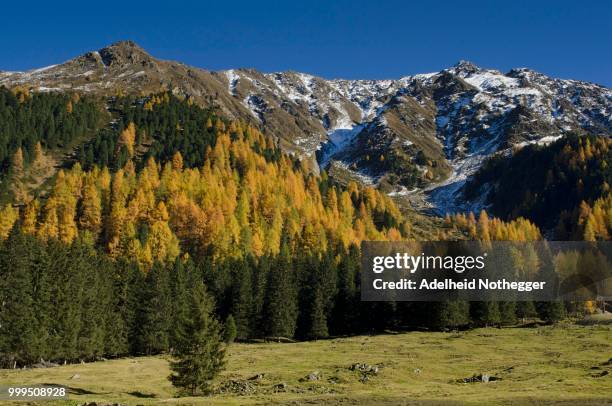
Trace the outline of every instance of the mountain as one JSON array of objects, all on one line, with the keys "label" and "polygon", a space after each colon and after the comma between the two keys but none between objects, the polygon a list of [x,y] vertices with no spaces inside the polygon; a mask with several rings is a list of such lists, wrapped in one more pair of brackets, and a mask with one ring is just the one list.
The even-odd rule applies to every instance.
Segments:
[{"label": "mountain", "polygon": [[215,72],[188,66],[178,62],[157,60],[131,41],[123,41],[57,65],[25,72],[0,72],[0,86],[26,86],[38,91],[74,91],[108,96],[120,93],[140,94],[165,90],[190,98],[203,105],[216,105],[225,116],[249,121],[276,138],[283,149],[309,160],[316,171],[322,166],[339,179],[353,178],[367,184],[376,184],[392,195],[405,198],[415,206],[444,212],[478,207],[483,201],[464,202],[461,190],[467,179],[492,155],[534,143],[545,144],[573,132],[586,132],[597,135],[612,135],[612,90],[603,86],[575,80],[555,79],[525,68],[514,69],[506,73],[480,67],[465,61],[436,73],[420,74],[393,80],[329,80],[298,72],[263,73],[252,69],[235,69]]}]

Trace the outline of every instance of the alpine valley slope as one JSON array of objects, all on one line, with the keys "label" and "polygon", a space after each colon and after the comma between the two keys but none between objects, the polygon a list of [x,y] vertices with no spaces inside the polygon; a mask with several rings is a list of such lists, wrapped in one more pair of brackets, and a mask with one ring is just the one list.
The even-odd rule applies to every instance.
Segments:
[{"label": "alpine valley slope", "polygon": [[281,147],[310,161],[315,171],[323,167],[340,180],[352,179],[379,186],[392,195],[405,198],[421,208],[426,207],[441,213],[476,208],[482,201],[466,202],[461,199],[461,187],[488,156],[532,143],[548,143],[570,132],[587,132],[598,135],[612,136],[612,89],[583,81],[555,79],[525,68],[514,69],[505,74],[463,61],[438,73],[420,74],[393,80],[329,80],[298,72],[263,73],[252,69],[235,69],[215,72],[154,58],[132,41],[122,41],[57,65],[24,72],[0,72],[0,86],[24,86],[36,91],[60,91],[89,93],[110,96],[120,93],[145,94],[165,90],[190,98],[203,105],[216,105],[226,117],[249,121],[278,139]]}]

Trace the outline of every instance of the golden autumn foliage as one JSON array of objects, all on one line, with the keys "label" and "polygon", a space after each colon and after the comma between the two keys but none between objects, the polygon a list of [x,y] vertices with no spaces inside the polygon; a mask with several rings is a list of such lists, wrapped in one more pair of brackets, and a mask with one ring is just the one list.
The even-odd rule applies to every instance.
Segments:
[{"label": "golden autumn foliage", "polygon": [[23,173],[24,167],[24,159],[23,152],[21,147],[19,147],[16,151],[13,156],[12,163],[12,172],[17,175],[21,175]]},{"label": "golden autumn foliage", "polygon": [[[67,172],[60,172],[53,188],[46,201],[34,201],[22,210],[24,231],[45,239],[56,238],[68,243],[80,235],[87,235],[104,246],[112,256],[127,256],[137,259],[146,269],[155,261],[171,261],[183,251],[208,253],[216,257],[228,258],[249,255],[279,254],[282,239],[287,238],[290,243],[306,252],[321,252],[339,241],[346,246],[364,240],[402,239],[401,230],[407,230],[399,211],[390,198],[372,188],[360,188],[353,182],[345,191],[328,184],[325,194],[321,192],[321,179],[298,168],[288,156],[282,155],[278,159],[268,160],[256,151],[255,145],[273,147],[274,143],[255,129],[238,124],[230,125],[231,134],[224,131],[225,125],[220,120],[215,123],[220,132],[215,145],[208,150],[204,166],[197,168],[185,168],[180,154],[176,153],[171,161],[162,165],[150,158],[138,174],[131,161],[112,175],[105,169],[94,168],[85,173],[78,164]],[[129,146],[136,129],[131,125],[120,135],[123,145]]]},{"label": "golden autumn foliage", "polygon": [[19,210],[11,205],[6,205],[0,209],[0,238],[3,239],[9,235],[10,231],[15,223],[19,217]]},{"label": "golden autumn foliage", "polygon": [[134,123],[129,123],[127,127],[122,131],[119,137],[118,144],[117,144],[119,148],[123,146],[126,148],[130,157],[134,157],[134,149],[136,137],[136,129]]},{"label": "golden autumn foliage", "polygon": [[538,227],[527,219],[521,218],[507,222],[494,217],[490,219],[486,211],[482,210],[479,215],[477,220],[472,211],[468,216],[464,214],[447,215],[445,221],[447,225],[453,226],[462,232],[471,239],[483,241],[530,241],[541,240],[542,236]]},{"label": "golden autumn foliage", "polygon": [[577,231],[582,234],[582,238],[587,241],[609,240],[612,233],[612,194],[608,193],[607,195],[598,199],[594,202],[592,207],[584,201],[581,204],[579,210]]}]

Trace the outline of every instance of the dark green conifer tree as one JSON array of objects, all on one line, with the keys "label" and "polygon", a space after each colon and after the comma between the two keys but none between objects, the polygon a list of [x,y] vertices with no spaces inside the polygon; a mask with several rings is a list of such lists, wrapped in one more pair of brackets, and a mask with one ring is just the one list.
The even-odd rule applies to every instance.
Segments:
[{"label": "dark green conifer tree", "polygon": [[0,279],[0,355],[3,366],[11,368],[27,365],[35,361],[34,349],[37,344],[37,321],[34,312],[32,277],[28,262],[30,254],[27,237],[23,236],[18,229],[14,228],[5,243],[0,246],[0,265],[3,275]]},{"label": "dark green conifer tree", "polygon": [[295,284],[295,273],[293,268],[288,245],[285,240],[282,244],[280,253],[269,271],[265,307],[265,332],[268,336],[277,337],[293,337],[296,329],[297,317],[297,288]]},{"label": "dark green conifer tree", "polygon": [[224,324],[223,333],[223,337],[226,344],[230,344],[233,343],[237,336],[237,328],[235,320],[231,313],[227,318]]},{"label": "dark green conifer tree", "polygon": [[330,328],[332,334],[347,334],[355,331],[355,324],[359,317],[357,313],[359,299],[356,284],[356,279],[359,275],[360,259],[360,251],[358,246],[354,244],[349,247],[348,253],[343,248],[341,251],[341,259],[338,266],[337,293],[331,317]]},{"label": "dark green conifer tree", "polygon": [[468,302],[457,300],[450,300],[448,301],[434,302],[429,307],[428,316],[430,325],[436,329],[455,329],[468,324],[470,320],[469,310],[470,306]]},{"label": "dark green conifer tree", "polygon": [[168,274],[167,268],[161,264],[156,262],[147,274],[145,291],[139,317],[140,329],[139,340],[140,342],[139,351],[147,354],[154,354],[167,351],[170,345],[171,311],[171,303]]},{"label": "dark green conifer tree", "polygon": [[230,314],[234,322],[236,330],[236,338],[241,339],[246,339],[250,337],[253,317],[253,299],[252,278],[251,269],[247,261],[242,259],[237,261],[233,269],[232,283],[231,306]]},{"label": "dark green conifer tree", "polygon": [[498,302],[490,301],[481,301],[477,302],[470,302],[470,313],[472,321],[475,325],[488,327],[489,326],[495,326],[501,324],[501,317]]},{"label": "dark green conifer tree", "polygon": [[169,378],[173,385],[180,389],[181,393],[187,393],[194,395],[207,392],[210,387],[210,381],[223,369],[225,352],[221,327],[213,315],[214,306],[212,299],[207,293],[202,281],[197,281],[192,290],[191,300],[190,319],[186,322],[184,339],[178,344],[175,350],[176,360],[170,363],[172,373]]}]

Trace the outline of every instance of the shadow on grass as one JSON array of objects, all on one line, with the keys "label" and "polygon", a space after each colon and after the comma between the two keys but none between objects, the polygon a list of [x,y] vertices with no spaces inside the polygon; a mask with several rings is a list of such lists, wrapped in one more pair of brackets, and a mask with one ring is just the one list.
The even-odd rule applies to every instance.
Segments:
[{"label": "shadow on grass", "polygon": [[126,393],[128,394],[135,397],[142,398],[155,398],[156,396],[155,394],[151,393],[145,393],[138,391],[134,391]]},{"label": "shadow on grass", "polygon": [[84,389],[80,388],[61,385],[53,383],[45,383],[42,385],[47,386],[54,386],[61,387],[61,386],[65,387],[68,394],[77,395],[88,395],[101,394]]}]

